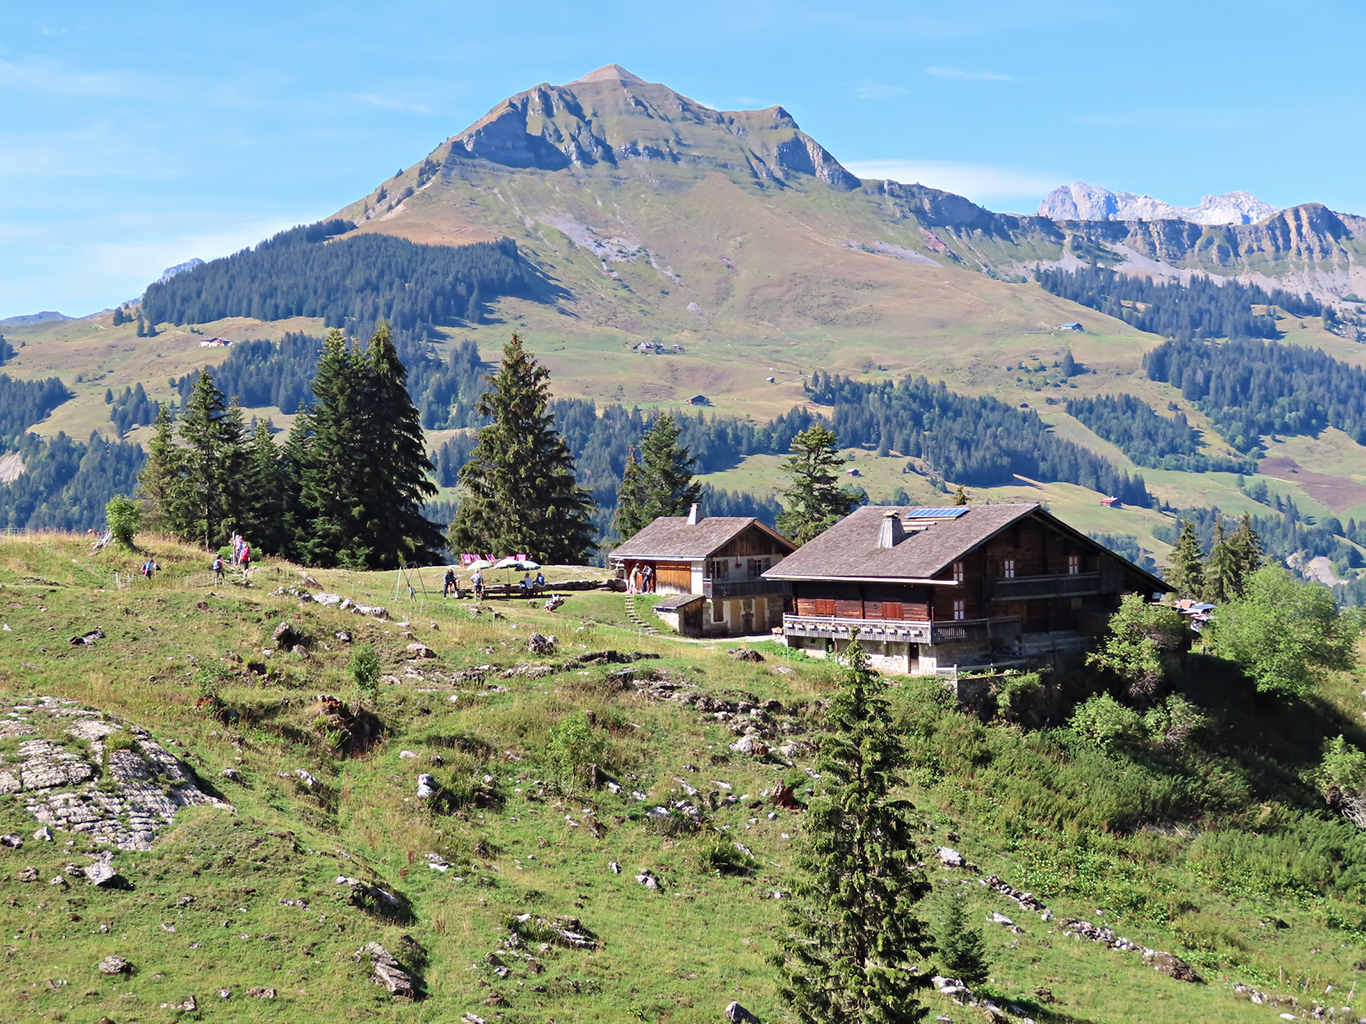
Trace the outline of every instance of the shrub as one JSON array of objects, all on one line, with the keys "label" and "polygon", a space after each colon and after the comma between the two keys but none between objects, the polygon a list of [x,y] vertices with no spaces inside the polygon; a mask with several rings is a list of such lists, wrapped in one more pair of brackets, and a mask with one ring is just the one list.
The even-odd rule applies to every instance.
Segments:
[{"label": "shrub", "polygon": [[561,786],[569,794],[577,793],[577,786],[585,780],[585,773],[588,766],[602,761],[606,748],[606,738],[594,728],[586,713],[579,711],[565,716],[551,731],[547,747],[547,756]]},{"label": "shrub", "polygon": [[1141,595],[1131,594],[1124,598],[1120,608],[1110,619],[1109,630],[1097,650],[1088,655],[1086,664],[1114,673],[1125,681],[1132,696],[1145,700],[1151,699],[1159,690],[1166,677],[1170,658],[1184,647],[1187,633],[1178,613],[1170,607],[1145,602]]},{"label": "shrub", "polygon": [[703,871],[723,875],[748,875],[757,868],[758,864],[752,855],[740,849],[735,842],[722,836],[717,836],[703,843],[698,853],[699,865]]},{"label": "shrub", "polygon": [[1147,732],[1143,720],[1136,711],[1120,703],[1108,694],[1100,694],[1089,699],[1077,708],[1070,723],[1073,730],[1107,753],[1112,754],[1122,749],[1139,745],[1147,738]]},{"label": "shrub", "polygon": [[1325,742],[1322,760],[1314,775],[1314,781],[1324,793],[1336,786],[1343,794],[1354,795],[1366,789],[1366,754],[1347,741],[1341,734]]},{"label": "shrub", "polygon": [[353,679],[364,697],[374,703],[378,701],[379,695],[381,665],[379,656],[373,645],[366,644],[357,648],[351,658],[348,667]]},{"label": "shrub", "polygon": [[119,494],[110,499],[106,505],[106,522],[114,540],[124,547],[130,549],[134,548],[134,539],[141,522],[141,510],[138,505],[126,496]]},{"label": "shrub", "polygon": [[1246,596],[1221,608],[1213,628],[1214,653],[1237,664],[1261,692],[1274,692],[1303,697],[1313,691],[1326,670],[1350,669],[1356,665],[1355,644],[1362,628],[1359,610],[1348,613],[1340,612],[1328,587],[1296,581],[1283,567],[1270,563],[1247,577]]},{"label": "shrub", "polygon": [[1206,726],[1208,719],[1198,707],[1179,695],[1172,694],[1163,703],[1145,712],[1142,722],[1150,740],[1169,750],[1179,749],[1188,739]]}]

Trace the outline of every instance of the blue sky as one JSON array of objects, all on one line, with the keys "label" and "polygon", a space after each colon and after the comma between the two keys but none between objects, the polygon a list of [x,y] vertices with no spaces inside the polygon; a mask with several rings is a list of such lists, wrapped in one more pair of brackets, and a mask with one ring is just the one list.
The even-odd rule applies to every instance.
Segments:
[{"label": "blue sky", "polygon": [[1281,207],[1314,200],[1347,212],[1366,213],[1366,176],[1360,172],[1366,138],[1356,122],[1366,85],[1346,40],[1362,39],[1366,7],[1348,2],[1007,0],[856,4],[804,1],[672,4],[478,4],[407,0],[403,4],[237,0],[230,4],[50,2],[0,7],[0,317],[50,308],[78,316],[136,296],[165,267],[189,258],[222,256],[287,226],[325,216],[418,159],[506,96],[543,81],[564,83],[610,61],[723,110],[780,104],[855,173],[919,181],[958,192],[997,210],[1032,211],[1048,188],[1078,179],[1189,205],[1204,195],[1244,188]]}]

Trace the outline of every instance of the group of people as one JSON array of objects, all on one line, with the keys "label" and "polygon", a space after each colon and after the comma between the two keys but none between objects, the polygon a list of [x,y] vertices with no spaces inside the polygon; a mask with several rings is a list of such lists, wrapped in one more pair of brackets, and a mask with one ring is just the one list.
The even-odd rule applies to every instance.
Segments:
[{"label": "group of people", "polygon": [[656,581],[653,566],[636,564],[631,570],[628,576],[628,594],[642,594],[655,592]]},{"label": "group of people", "polygon": [[[519,583],[519,592],[524,595],[533,595],[545,588],[546,580],[542,572],[538,572],[534,579],[527,573]],[[457,599],[463,596],[458,578],[453,567],[448,567],[443,578],[443,597],[449,597],[452,593]],[[476,599],[482,599],[485,594],[486,585],[484,576],[481,570],[475,569],[470,578],[470,587]]]},{"label": "group of people", "polygon": [[[233,564],[239,566],[244,579],[249,571],[252,553],[249,543],[239,534],[234,532],[231,538],[232,558]],[[221,554],[216,554],[211,565],[217,582],[222,582],[225,575],[225,567]]]}]

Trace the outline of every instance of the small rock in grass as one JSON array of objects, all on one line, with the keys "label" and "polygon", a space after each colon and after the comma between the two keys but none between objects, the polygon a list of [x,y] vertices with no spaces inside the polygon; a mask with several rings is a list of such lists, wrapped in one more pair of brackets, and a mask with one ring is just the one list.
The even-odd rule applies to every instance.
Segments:
[{"label": "small rock in grass", "polygon": [[123,957],[112,955],[105,958],[97,964],[97,969],[102,973],[113,976],[130,972],[133,966]]}]

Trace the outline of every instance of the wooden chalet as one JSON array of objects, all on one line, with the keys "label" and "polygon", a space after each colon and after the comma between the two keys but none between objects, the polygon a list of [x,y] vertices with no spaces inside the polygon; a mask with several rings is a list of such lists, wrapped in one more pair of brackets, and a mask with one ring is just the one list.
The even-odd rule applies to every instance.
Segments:
[{"label": "wooden chalet", "polygon": [[781,623],[787,645],[816,654],[841,648],[855,628],[872,664],[880,670],[921,675],[970,668],[1022,666],[1081,651],[1127,593],[1154,594],[1172,589],[1162,581],[1033,504],[990,504],[941,508],[861,507],[763,575],[792,587],[792,607]]},{"label": "wooden chalet", "polygon": [[641,568],[650,567],[652,581],[645,598],[664,598],[654,605],[655,612],[676,631],[689,636],[747,635],[781,626],[790,587],[786,581],[766,579],[762,574],[796,550],[793,543],[753,517],[702,517],[695,503],[687,517],[659,517],[612,552],[608,559],[629,578],[639,578]]}]

